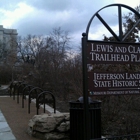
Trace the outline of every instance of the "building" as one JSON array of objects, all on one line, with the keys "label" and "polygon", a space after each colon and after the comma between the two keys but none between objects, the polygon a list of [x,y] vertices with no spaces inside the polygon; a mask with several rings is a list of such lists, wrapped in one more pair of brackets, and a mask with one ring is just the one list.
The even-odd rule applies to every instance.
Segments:
[{"label": "building", "polygon": [[6,61],[7,62],[9,58],[10,57],[14,57],[12,56],[16,57],[16,52],[18,43],[17,45],[17,36],[18,34],[16,29],[7,29],[2,27],[4,26],[0,25],[0,63],[2,63]]}]

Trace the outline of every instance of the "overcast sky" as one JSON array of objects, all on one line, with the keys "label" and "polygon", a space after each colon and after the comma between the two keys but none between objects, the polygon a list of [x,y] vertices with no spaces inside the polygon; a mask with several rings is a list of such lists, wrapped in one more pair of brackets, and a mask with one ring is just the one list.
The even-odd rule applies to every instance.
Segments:
[{"label": "overcast sky", "polygon": [[[25,36],[29,34],[36,35],[48,35],[53,28],[61,27],[62,30],[67,31],[68,31],[70,36],[72,36],[73,40],[80,43],[81,41],[82,33],[86,31],[86,28],[88,23],[90,19],[98,10],[107,5],[117,3],[125,4],[134,8],[140,4],[140,0],[132,0],[131,2],[127,0],[0,0],[0,15],[1,13],[0,20],[0,24],[4,26],[4,28],[12,28],[17,29],[18,33],[18,35]],[[99,25],[98,21],[95,20],[95,23],[91,26],[93,26],[89,36],[90,37],[95,40],[99,38],[104,34],[106,34],[105,30],[100,26]],[[110,25],[114,26],[114,31],[116,28],[116,22],[117,16],[114,9],[111,8],[107,11],[103,12],[104,18],[106,18]]]}]

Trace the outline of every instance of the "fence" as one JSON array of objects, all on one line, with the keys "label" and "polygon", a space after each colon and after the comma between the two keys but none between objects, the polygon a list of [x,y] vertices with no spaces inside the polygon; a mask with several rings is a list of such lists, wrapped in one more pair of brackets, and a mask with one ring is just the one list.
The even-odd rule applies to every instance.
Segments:
[{"label": "fence", "polygon": [[[49,91],[46,91],[38,87],[36,87],[32,85],[30,85],[21,81],[14,81],[10,84],[9,89],[10,87],[9,93],[11,98],[13,95],[13,100],[15,100],[16,95],[17,97],[17,103],[19,103],[19,98],[21,95],[22,99],[22,108],[24,108],[24,101],[26,98],[27,96],[28,100],[28,113],[30,113],[30,108],[31,100],[34,99],[36,100],[36,105],[37,115],[38,113],[39,107],[42,103],[44,106],[43,105],[44,109],[44,114],[45,112],[45,104],[52,104],[52,105],[54,109],[54,113],[56,113],[56,106],[54,94]],[[47,99],[45,95],[49,95],[52,99],[50,103],[50,101],[51,100]]]}]

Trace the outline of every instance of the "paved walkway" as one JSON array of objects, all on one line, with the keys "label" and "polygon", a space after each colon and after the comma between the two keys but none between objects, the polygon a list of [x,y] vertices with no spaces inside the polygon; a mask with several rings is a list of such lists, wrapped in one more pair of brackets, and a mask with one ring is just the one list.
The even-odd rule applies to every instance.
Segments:
[{"label": "paved walkway", "polygon": [[[28,99],[24,100],[24,108],[22,108],[22,101],[20,97],[19,104],[17,104],[17,102],[16,97],[14,101],[13,98],[13,97],[6,96],[2,96],[5,95],[7,93],[5,89],[7,89],[8,86],[7,85],[0,87],[1,92],[0,97],[0,140],[40,140],[31,136],[30,137],[28,133],[27,135],[28,124],[30,119],[35,115],[36,115],[36,111],[35,100],[32,101],[30,110],[30,114],[28,114]],[[51,113],[55,111],[51,108],[52,107],[46,105],[45,107],[46,109],[46,113]],[[43,108],[40,107],[39,112],[39,114],[43,113]],[[57,113],[59,113],[58,110]]]},{"label": "paved walkway", "polygon": [[[27,105],[27,101],[29,100],[25,100],[25,106],[23,109],[21,104],[21,100],[20,98],[20,103],[18,105],[15,99],[14,101],[12,97],[6,97],[0,96],[0,140],[40,140],[28,135],[27,132],[28,124],[30,119],[35,115],[36,115],[36,110],[35,103],[32,102],[31,105],[31,112],[32,113],[28,114]],[[43,113],[43,109],[41,107],[39,110],[39,114]]]},{"label": "paved walkway", "polygon": [[1,111],[0,112],[0,140],[16,140],[15,136],[13,135],[12,131],[7,122]]}]

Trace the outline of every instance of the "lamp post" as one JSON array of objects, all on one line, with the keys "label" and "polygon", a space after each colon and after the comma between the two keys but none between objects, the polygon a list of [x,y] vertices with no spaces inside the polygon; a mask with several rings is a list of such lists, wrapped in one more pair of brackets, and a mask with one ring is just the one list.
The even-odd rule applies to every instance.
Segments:
[{"label": "lamp post", "polygon": [[14,71],[13,70],[15,66],[15,63],[12,67],[12,81],[13,83],[13,79]]}]

